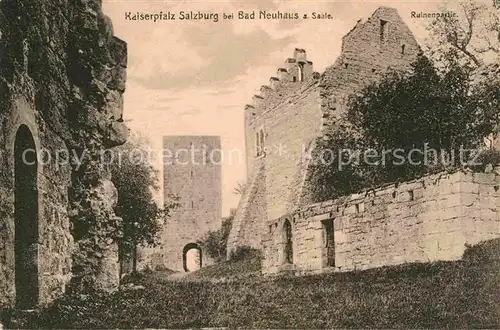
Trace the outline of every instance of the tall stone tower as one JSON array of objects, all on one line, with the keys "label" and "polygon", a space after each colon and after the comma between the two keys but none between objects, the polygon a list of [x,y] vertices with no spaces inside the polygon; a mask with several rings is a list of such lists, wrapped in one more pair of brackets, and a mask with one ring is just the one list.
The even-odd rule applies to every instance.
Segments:
[{"label": "tall stone tower", "polygon": [[193,248],[199,251],[199,266],[206,265],[212,262],[196,241],[204,236],[207,231],[220,229],[221,223],[221,151],[220,136],[165,136],[163,141],[164,155],[164,197],[166,201],[172,196],[178,196],[180,206],[172,212],[170,217],[166,221],[161,241],[162,247],[161,255],[164,266],[172,270],[181,271],[194,270],[188,267],[188,254]]}]

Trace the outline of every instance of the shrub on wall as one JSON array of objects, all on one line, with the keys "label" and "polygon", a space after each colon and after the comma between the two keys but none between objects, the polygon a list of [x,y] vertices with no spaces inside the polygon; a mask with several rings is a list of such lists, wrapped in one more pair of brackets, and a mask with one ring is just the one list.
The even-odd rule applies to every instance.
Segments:
[{"label": "shrub on wall", "polygon": [[227,217],[223,220],[221,228],[215,231],[210,231],[201,239],[196,242],[203,247],[204,252],[208,254],[216,262],[220,262],[226,258],[227,248],[227,243],[229,235],[231,229],[234,216]]},{"label": "shrub on wall", "polygon": [[115,154],[111,166],[112,181],[118,191],[118,198],[115,210],[116,214],[123,219],[123,235],[119,238],[120,260],[124,261],[131,257],[133,261],[133,270],[136,271],[137,254],[136,250],[138,245],[151,247],[159,244],[158,235],[162,228],[162,220],[166,219],[172,210],[178,206],[177,198],[166,196],[163,210],[158,206],[153,197],[153,193],[159,189],[157,172],[149,161],[146,142],[135,136],[123,145],[114,149]]},{"label": "shrub on wall", "polygon": [[[314,184],[312,188],[313,201],[318,202],[352,193],[362,188],[368,188],[394,182],[411,180],[426,174],[467,166],[473,155],[468,151],[484,148],[484,138],[497,131],[499,120],[498,107],[500,103],[500,82],[494,81],[478,84],[473,83],[473,75],[470,68],[455,61],[450,61],[447,66],[439,70],[435,68],[434,63],[422,54],[412,65],[412,70],[407,73],[391,73],[379,82],[366,87],[358,94],[349,96],[347,115],[341,120],[345,127],[340,127],[337,132],[329,135],[327,140],[321,142],[317,152],[322,158],[313,163],[312,171]],[[334,156],[333,162],[325,159],[325,155]]]},{"label": "shrub on wall", "polygon": [[242,261],[245,260],[255,259],[260,260],[261,258],[261,251],[257,249],[247,246],[238,246],[236,249],[231,252],[229,257],[229,261],[236,262]]},{"label": "shrub on wall", "polygon": [[487,166],[490,165],[494,167],[500,164],[500,151],[495,149],[488,149],[483,151],[478,155],[476,160],[475,161],[476,165],[472,166],[472,169],[476,172],[485,172]]},{"label": "shrub on wall", "polygon": [[[12,214],[12,192],[11,181],[7,173],[4,169],[0,169],[0,220],[6,219],[8,217]],[[0,221],[0,227],[3,222]]]}]

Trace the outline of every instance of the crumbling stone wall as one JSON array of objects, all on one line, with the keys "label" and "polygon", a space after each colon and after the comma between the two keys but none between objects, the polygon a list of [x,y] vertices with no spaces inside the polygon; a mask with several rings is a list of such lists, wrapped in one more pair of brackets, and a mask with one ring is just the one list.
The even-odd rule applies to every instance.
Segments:
[{"label": "crumbling stone wall", "polygon": [[[420,179],[398,185],[394,184],[337,199],[309,205],[295,212],[270,222],[263,238],[264,255],[263,273],[270,274],[286,271],[301,273],[333,271],[346,271],[412,262],[427,262],[441,260],[456,260],[461,258],[467,244],[474,245],[481,241],[500,237],[500,173],[469,173],[457,172],[452,174],[444,173],[427,176]],[[284,249],[283,222],[288,219],[293,225],[293,264],[286,264],[284,257]],[[330,268],[327,263],[327,231],[325,225],[329,221],[333,221],[335,265]]]},{"label": "crumbling stone wall", "polygon": [[266,205],[266,174],[264,166],[264,159],[262,158],[257,160],[255,173],[252,177],[252,181],[248,182],[246,187],[243,192],[238,206],[234,215],[231,232],[228,238],[228,244],[231,250],[229,253],[234,250],[236,243],[240,246],[249,246],[257,249],[261,249],[261,233],[264,228],[264,224],[267,220]]},{"label": "crumbling stone wall", "polygon": [[[297,180],[297,168],[302,163],[303,147],[319,133],[321,118],[319,103],[318,74],[313,72],[312,62],[308,60],[304,49],[295,49],[292,57],[287,59],[283,68],[278,69],[276,77],[271,77],[268,86],[261,86],[260,95],[253,96],[253,104],[245,106],[245,129],[247,168],[247,186],[238,207],[228,241],[228,254],[238,246],[245,245],[260,248],[260,235],[268,217],[275,217],[286,212],[289,201],[293,200],[299,189],[300,180]],[[259,142],[262,150],[257,150],[257,141],[260,137],[263,132],[263,142]]]},{"label": "crumbling stone wall", "polygon": [[[254,198],[244,195],[257,193],[250,183],[240,202],[228,244],[228,253],[242,245],[260,246],[260,235],[248,237],[242,233],[254,233],[257,228],[266,228],[268,219],[274,219],[310,202],[309,187],[311,174],[309,170],[310,155],[316,146],[317,139],[326,138],[334,129],[343,129],[338,123],[345,111],[347,97],[370,83],[379,79],[390,70],[408,70],[411,63],[415,60],[420,48],[408,27],[404,23],[395,9],[381,7],[365,22],[360,21],[343,39],[341,54],[334,64],[322,74],[313,72],[312,62],[307,59],[305,49],[295,49],[293,56],[285,61],[285,67],[278,69],[276,77],[270,77],[269,85],[261,87],[260,94],[253,97],[253,104],[245,106],[245,134],[248,183],[257,182],[256,176],[266,177],[265,198]],[[264,153],[257,155],[257,149],[260,131],[264,133]],[[265,214],[252,213],[247,210],[265,208]],[[258,207],[246,205],[249,203],[258,203]],[[256,170],[261,162],[264,169]],[[259,226],[254,225],[258,217],[260,222]],[[380,30],[383,21],[384,31]]]},{"label": "crumbling stone wall", "polygon": [[[125,143],[128,131],[122,121],[122,95],[125,89],[127,51],[125,43],[114,36],[111,21],[102,13],[100,0],[35,0],[25,1],[3,0],[0,4],[0,120],[1,125],[0,144],[0,189],[1,193],[0,232],[0,302],[14,305],[16,299],[15,272],[15,237],[14,199],[24,197],[14,195],[14,146],[16,134],[21,126],[28,128],[35,142],[37,154],[52,158],[47,162],[39,161],[37,169],[38,213],[38,233],[37,254],[39,293],[37,299],[40,304],[46,304],[65,291],[71,280],[75,289],[97,287],[110,290],[118,285],[118,264],[109,260],[115,258],[114,238],[117,233],[111,231],[119,225],[121,219],[114,217],[113,204],[116,200],[116,192],[110,180],[109,173],[101,157],[102,150]],[[59,153],[69,154],[71,163],[57,163],[54,158]],[[83,159],[77,163],[76,157]]]},{"label": "crumbling stone wall", "polygon": [[411,31],[401,18],[395,9],[386,7],[379,7],[366,22],[359,20],[355,27],[343,37],[341,54],[333,65],[327,68],[322,77],[322,109],[324,121],[323,125],[325,134],[339,127],[335,125],[345,112],[348,97],[368,84],[378,80],[389,71],[403,72],[410,69],[410,65],[417,57],[421,49]]}]

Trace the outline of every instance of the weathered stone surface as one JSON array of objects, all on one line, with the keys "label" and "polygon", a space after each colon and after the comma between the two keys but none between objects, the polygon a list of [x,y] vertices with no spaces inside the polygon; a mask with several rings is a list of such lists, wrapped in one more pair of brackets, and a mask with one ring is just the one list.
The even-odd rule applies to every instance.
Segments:
[{"label": "weathered stone surface", "polygon": [[[333,220],[335,271],[345,271],[370,268],[409,262],[422,262],[442,260],[455,260],[461,258],[467,244],[473,245],[485,240],[500,237],[500,194],[479,194],[500,177],[484,173],[458,173],[451,174],[441,173],[398,185],[391,185],[374,190],[375,197],[388,195],[392,198],[381,200],[376,204],[370,204],[371,195],[360,199],[360,193],[346,197],[357,204],[344,204],[345,198],[322,203],[318,210],[315,206],[314,216],[304,216],[304,210],[312,207],[308,206],[268,223],[272,231],[263,236],[263,249],[264,253],[263,272],[269,274],[280,272],[283,261],[283,221],[288,218],[296,219],[293,231],[294,270],[301,272],[316,272],[329,271],[326,261],[327,249],[325,245],[326,228],[315,225],[325,220]],[[336,215],[331,213],[329,204],[338,205],[340,209]],[[424,187],[419,195],[409,194],[419,187]],[[364,202],[364,208],[352,207]],[[442,187],[454,186],[453,192]],[[413,195],[413,198],[401,197]],[[472,181],[483,183],[475,183],[471,186]],[[418,208],[417,213],[412,210]],[[295,214],[301,215],[298,219]]]},{"label": "weathered stone surface", "polygon": [[[101,11],[101,0],[0,1],[0,122],[1,126],[0,149],[0,302],[13,306],[16,299],[15,276],[15,240],[14,197],[22,202],[24,196],[14,196],[14,146],[20,127],[26,127],[33,138],[36,151],[47,159],[37,165],[38,238],[36,237],[38,257],[39,304],[46,304],[64,292],[69,281],[88,276],[99,279],[100,283],[116,284],[119,276],[108,270],[106,258],[113,253],[113,243],[101,229],[101,223],[118,223],[112,208],[116,200],[116,192],[106,180],[110,177],[98,156],[105,148],[123,143],[126,137],[122,123],[122,94],[125,89],[127,48],[126,43],[112,36],[112,25]],[[93,250],[95,246],[89,243],[93,238],[102,244],[104,253]],[[90,225],[83,230],[77,228],[83,221]],[[76,159],[75,154],[81,156],[82,162],[68,162]],[[100,114],[103,108],[107,114]],[[87,264],[96,265],[90,269]]]}]

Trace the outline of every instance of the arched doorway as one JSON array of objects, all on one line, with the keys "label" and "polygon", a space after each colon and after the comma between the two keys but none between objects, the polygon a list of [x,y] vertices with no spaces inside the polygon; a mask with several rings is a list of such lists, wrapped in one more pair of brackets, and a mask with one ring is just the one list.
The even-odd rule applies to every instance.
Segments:
[{"label": "arched doorway", "polygon": [[195,271],[202,267],[202,253],[201,249],[199,245],[195,243],[189,243],[184,247],[183,252],[183,267],[186,272]]},{"label": "arched doorway", "polygon": [[32,134],[27,126],[22,125],[18,130],[16,134],[14,149],[14,158],[15,202],[15,272],[16,306],[21,309],[30,309],[36,307],[38,303],[39,286],[38,279],[38,200],[37,177],[37,155],[35,143]]}]

